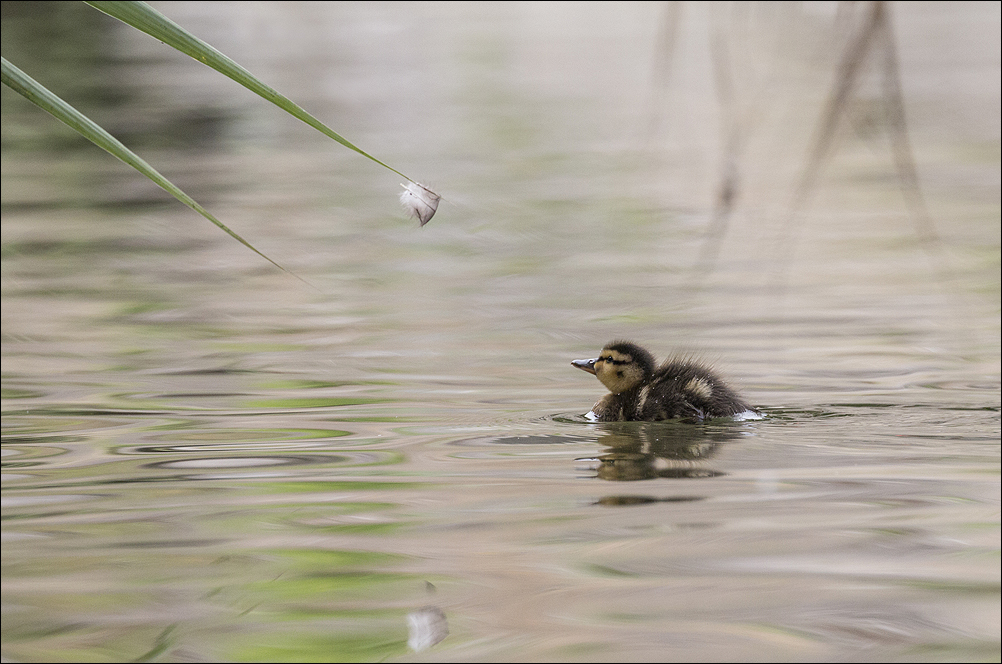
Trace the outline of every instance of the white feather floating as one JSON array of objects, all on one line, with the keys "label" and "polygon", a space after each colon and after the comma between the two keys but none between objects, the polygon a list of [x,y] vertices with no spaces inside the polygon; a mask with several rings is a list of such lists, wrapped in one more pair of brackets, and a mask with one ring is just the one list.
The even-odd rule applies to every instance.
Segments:
[{"label": "white feather floating", "polygon": [[407,614],[407,619],[409,631],[408,646],[416,652],[424,651],[445,639],[449,634],[448,621],[443,611],[438,606],[427,606]]},{"label": "white feather floating", "polygon": [[412,182],[408,184],[402,184],[404,191],[400,196],[400,201],[410,214],[418,219],[423,227],[435,214],[441,197],[429,189],[417,183]]}]

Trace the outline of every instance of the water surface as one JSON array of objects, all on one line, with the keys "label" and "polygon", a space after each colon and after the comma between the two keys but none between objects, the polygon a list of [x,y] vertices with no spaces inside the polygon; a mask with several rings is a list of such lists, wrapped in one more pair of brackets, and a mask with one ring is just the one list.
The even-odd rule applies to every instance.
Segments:
[{"label": "water surface", "polygon": [[[220,76],[84,6],[4,3],[3,55],[92,115],[256,246],[316,286],[285,276],[126,168],[3,89],[3,657],[13,660],[496,661],[997,660],[999,656],[999,5],[895,5],[894,18],[915,157],[939,240],[923,245],[897,181],[881,114],[879,76],[868,75],[813,195],[789,224],[789,202],[830,83],[844,24],[826,12],[721,14],[686,3],[669,79],[658,79],[660,4],[157,4],[164,12],[242,63],[374,155],[445,195],[436,219],[420,230],[396,205],[400,179],[295,122]],[[657,356],[686,352],[705,358],[765,415],[761,420],[684,423],[591,423],[582,416],[602,394],[601,384],[568,364],[620,336],[646,344]],[[727,118],[715,89],[708,36],[722,26],[735,50],[735,83],[747,139],[740,155],[742,192],[711,267],[696,268],[710,228]],[[408,646],[408,617],[449,635],[425,651]]]}]

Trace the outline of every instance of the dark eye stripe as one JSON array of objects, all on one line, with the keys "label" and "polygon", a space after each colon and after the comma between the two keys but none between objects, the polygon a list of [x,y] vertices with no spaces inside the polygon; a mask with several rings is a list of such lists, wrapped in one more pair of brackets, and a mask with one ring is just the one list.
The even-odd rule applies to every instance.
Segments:
[{"label": "dark eye stripe", "polygon": [[606,362],[610,363],[614,365],[622,365],[631,363],[633,359],[622,360],[618,360],[614,359],[610,356],[608,357],[600,357],[598,361]]}]

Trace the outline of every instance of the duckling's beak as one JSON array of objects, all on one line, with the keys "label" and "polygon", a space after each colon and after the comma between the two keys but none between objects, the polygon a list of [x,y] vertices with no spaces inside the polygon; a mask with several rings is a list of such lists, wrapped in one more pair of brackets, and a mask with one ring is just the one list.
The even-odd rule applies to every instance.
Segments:
[{"label": "duckling's beak", "polygon": [[595,359],[581,360],[575,360],[571,362],[572,366],[583,370],[594,375],[596,371],[594,367],[595,363],[599,358],[593,358]]}]

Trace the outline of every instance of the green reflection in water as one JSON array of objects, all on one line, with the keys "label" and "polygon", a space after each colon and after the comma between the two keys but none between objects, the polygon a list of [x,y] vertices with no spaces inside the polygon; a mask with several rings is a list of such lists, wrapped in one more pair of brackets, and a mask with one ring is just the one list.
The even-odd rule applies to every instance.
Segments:
[{"label": "green reflection in water", "polygon": [[167,627],[155,640],[154,646],[147,652],[139,656],[135,661],[151,661],[162,654],[175,645],[176,641],[172,636],[177,627],[177,624]]},{"label": "green reflection in water", "polygon": [[231,658],[235,661],[310,662],[336,662],[381,661],[392,656],[398,656],[407,653],[406,634],[399,634],[403,629],[404,622],[401,616],[399,630],[367,635],[305,636],[300,633],[270,636],[268,644],[246,646],[233,653]]},{"label": "green reflection in water", "polygon": [[[265,593],[269,600],[303,602],[316,601],[327,602],[345,598],[343,594],[348,593],[353,597],[362,596],[373,599],[381,591],[387,595],[403,594],[411,586],[416,586],[418,580],[411,575],[363,570],[351,571],[341,571],[333,570],[300,575],[287,573],[277,579],[247,584],[244,588],[249,591],[259,591]],[[401,584],[398,589],[376,588],[392,584]]]},{"label": "green reflection in water", "polygon": [[945,641],[934,643],[927,643],[917,647],[902,650],[902,660],[920,661],[924,660],[931,661],[998,661],[999,651],[999,642],[971,640],[962,640],[958,638],[957,642]]},{"label": "green reflection in water", "polygon": [[632,577],[636,577],[640,575],[634,573],[622,571],[605,565],[592,564],[585,566],[585,569],[589,571],[596,576],[609,578]]},{"label": "green reflection in water", "polygon": [[[943,581],[924,579],[905,579],[900,584],[906,586],[924,590],[940,591],[949,594],[987,595],[991,596],[998,595],[1002,590],[1002,585],[998,581],[988,580],[983,582]],[[998,550],[990,554],[998,563]]]},{"label": "green reflection in water", "polygon": [[4,387],[0,390],[0,398],[5,399],[16,399],[37,398],[44,396],[44,392],[33,390]]},{"label": "green reflection in water", "polygon": [[[383,565],[407,560],[411,557],[405,555],[366,551],[348,550],[317,550],[287,549],[261,552],[266,555],[275,555],[299,567],[311,567],[327,570],[336,568],[355,567],[366,565],[379,564]],[[355,504],[364,505],[369,506],[379,504]]]},{"label": "green reflection in water", "polygon": [[266,488],[268,492],[283,493],[302,493],[348,491],[395,490],[429,487],[429,483],[405,482],[344,481],[314,481],[310,482],[294,481],[287,482],[271,482],[266,484],[256,485]]},{"label": "green reflection in water", "polygon": [[274,389],[278,390],[299,389],[317,389],[358,385],[397,385],[397,383],[389,381],[375,381],[371,380],[357,381],[328,381],[296,379],[277,379],[279,380],[263,381],[257,384],[262,389]]},{"label": "green reflection in water", "polygon": [[295,515],[302,515],[304,510],[314,510],[325,515],[336,514],[351,514],[360,512],[384,510],[397,507],[396,503],[380,502],[341,502],[320,504],[312,502],[305,503],[283,503],[279,505],[265,506],[266,509],[280,510]]},{"label": "green reflection in water", "polygon": [[[338,417],[330,421],[349,423],[389,423],[434,421],[434,418],[426,416],[408,415],[394,415],[385,416],[345,417]],[[394,429],[394,433],[408,433],[405,431],[401,431]]]},{"label": "green reflection in water", "polygon": [[[241,615],[248,620],[268,623],[267,639],[257,644],[253,635],[244,633],[239,643],[231,644],[232,651],[218,653],[225,658],[240,661],[370,661],[406,654],[406,610],[386,609],[379,598],[389,598],[394,602],[413,595],[423,584],[421,579],[410,574],[387,572],[386,568],[409,561],[409,556],[372,551],[283,549],[262,552],[277,567],[287,567],[273,580],[248,584],[242,588],[251,596],[241,600],[254,602],[253,607]],[[294,631],[288,632],[275,627],[279,624],[294,625]]]},{"label": "green reflection in water", "polygon": [[187,422],[182,424],[159,426],[148,430],[185,430],[185,432],[161,435],[156,438],[163,441],[197,441],[214,442],[225,441],[248,442],[258,440],[283,440],[290,441],[324,439],[352,435],[350,431],[331,429],[267,429],[191,430],[194,423]]},{"label": "green reflection in water", "polygon": [[383,403],[391,400],[387,399],[357,398],[317,397],[304,397],[300,398],[286,398],[251,400],[245,403],[246,408],[259,409],[321,408],[327,407],[350,406]]},{"label": "green reflection in water", "polygon": [[396,522],[384,522],[382,523],[342,524],[316,528],[316,532],[347,534],[388,534],[401,528],[407,524]]},{"label": "green reflection in water", "polygon": [[232,333],[230,330],[222,330],[219,335],[226,338],[217,339],[213,342],[213,346],[220,350],[228,352],[236,352],[250,354],[274,352],[297,352],[303,350],[301,345],[288,343],[270,342],[264,342],[234,341],[230,340]]}]

